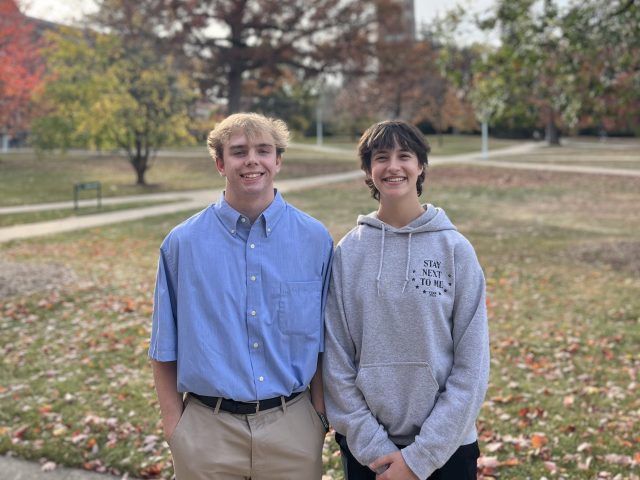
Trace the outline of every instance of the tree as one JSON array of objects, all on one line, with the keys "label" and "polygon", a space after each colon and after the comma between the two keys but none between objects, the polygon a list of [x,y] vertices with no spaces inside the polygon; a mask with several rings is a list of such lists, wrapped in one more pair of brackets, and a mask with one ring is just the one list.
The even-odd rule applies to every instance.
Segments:
[{"label": "tree", "polygon": [[176,72],[170,58],[160,59],[148,50],[125,45],[115,36],[67,29],[50,36],[51,45],[46,51],[50,78],[41,98],[47,113],[33,125],[37,144],[43,148],[67,148],[73,145],[82,145],[97,148],[123,148],[136,174],[137,184],[144,185],[146,172],[150,166],[150,161],[160,147],[169,143],[189,140],[187,110],[193,99],[193,90],[185,75]]},{"label": "tree", "polygon": [[576,66],[571,60],[573,51],[563,34],[562,16],[553,0],[538,1],[534,0],[499,0],[493,16],[481,25],[485,28],[499,28],[501,45],[481,63],[477,65],[476,73],[485,83],[485,91],[492,90],[486,83],[491,77],[507,90],[499,93],[504,97],[502,117],[517,119],[521,122],[530,112],[545,125],[547,143],[551,145],[560,145],[559,125],[576,127],[580,96],[576,94],[574,80],[577,73]]},{"label": "tree", "polygon": [[33,114],[32,96],[41,88],[44,70],[43,62],[39,53],[40,43],[34,31],[34,27],[27,17],[23,16],[13,1],[1,0],[0,5],[0,132],[3,138],[3,148],[7,148],[8,138],[18,132],[27,128]]},{"label": "tree", "polygon": [[632,0],[617,1],[604,3],[591,0],[572,5],[564,19],[566,37],[574,49],[574,61],[580,65],[581,69],[576,81],[580,82],[580,87],[585,93],[580,113],[582,127],[596,126],[600,129],[635,133],[640,136],[640,5]]},{"label": "tree", "polygon": [[475,76],[473,83],[481,86],[481,92],[475,96],[490,103],[504,105],[497,120],[510,122],[514,126],[544,124],[546,131],[546,139],[550,145],[560,145],[559,127],[575,130],[579,125],[595,122],[601,126],[620,124],[620,118],[626,119],[626,128],[638,123],[640,72],[640,13],[636,2],[627,0],[602,3],[594,0],[577,2],[562,8],[552,0],[499,0],[492,16],[479,24],[487,29],[499,29],[501,44],[475,64]]},{"label": "tree", "polygon": [[309,77],[331,71],[361,71],[366,64],[365,58],[370,52],[370,34],[375,25],[373,0],[226,0],[212,2],[194,2],[190,0],[144,0],[136,3],[123,0],[101,0],[96,21],[122,35],[154,39],[159,47],[172,49],[191,62],[190,67],[203,92],[211,96],[226,97],[228,114],[243,109],[243,90],[247,82],[259,79],[263,82],[275,81],[289,68]]},{"label": "tree", "polygon": [[285,71],[274,86],[273,81],[265,84],[259,81],[247,82],[245,88],[255,100],[251,106],[251,110],[255,111],[284,120],[292,131],[304,134],[310,131],[316,116],[317,93],[318,87],[311,81],[305,81],[297,76],[294,71]]},{"label": "tree", "polygon": [[379,42],[377,48],[377,67],[375,72],[369,75],[351,78],[339,98],[341,108],[352,114],[375,119],[380,117],[401,119],[418,124],[428,122],[438,134],[439,143],[442,143],[442,132],[450,127],[461,128],[473,128],[473,122],[468,121],[470,115],[465,109],[464,102],[456,94],[454,86],[444,74],[438,60],[440,47],[429,39],[417,40],[406,38],[391,42]]}]

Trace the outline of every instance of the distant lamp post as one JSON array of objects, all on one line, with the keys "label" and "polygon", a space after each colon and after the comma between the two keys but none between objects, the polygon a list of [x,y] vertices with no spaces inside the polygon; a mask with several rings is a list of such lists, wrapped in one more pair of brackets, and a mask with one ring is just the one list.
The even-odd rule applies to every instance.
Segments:
[{"label": "distant lamp post", "polygon": [[501,82],[496,86],[490,81],[480,79],[476,84],[474,89],[471,93],[471,101],[474,106],[476,117],[481,124],[481,136],[482,140],[481,149],[481,159],[485,160],[489,158],[488,134],[489,132],[489,121],[500,116],[506,105],[505,89]]},{"label": "distant lamp post", "polygon": [[8,134],[3,132],[0,136],[1,136],[2,140],[2,145],[1,149],[2,153],[8,153],[9,149],[9,140],[10,138]]},{"label": "distant lamp post", "polygon": [[320,101],[318,101],[316,109],[316,142],[317,146],[323,146],[323,123],[322,106]]},{"label": "distant lamp post", "polygon": [[318,84],[318,91],[316,109],[316,146],[323,146],[323,108],[326,102],[326,98],[324,86],[325,86],[324,79],[321,78]]},{"label": "distant lamp post", "polygon": [[481,158],[484,160],[488,159],[489,154],[488,151],[488,122],[486,118],[482,120],[481,127],[482,137]]}]

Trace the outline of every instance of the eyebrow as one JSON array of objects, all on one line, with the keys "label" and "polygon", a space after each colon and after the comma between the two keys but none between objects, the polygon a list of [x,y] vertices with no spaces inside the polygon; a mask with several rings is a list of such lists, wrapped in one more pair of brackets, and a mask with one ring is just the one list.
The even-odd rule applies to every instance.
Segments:
[{"label": "eyebrow", "polygon": [[416,153],[412,151],[413,150],[402,148],[397,149],[395,148],[383,148],[379,149],[375,149],[372,153],[374,155],[382,153],[389,153],[395,150],[397,150],[401,153]]},{"label": "eyebrow", "polygon": [[[249,144],[249,145],[242,143],[243,144],[230,145],[229,148],[231,150],[240,150],[249,148],[253,146],[254,145]],[[271,148],[275,148],[275,145],[267,143],[261,143],[256,145],[255,144],[255,148],[263,148],[267,147]]]}]

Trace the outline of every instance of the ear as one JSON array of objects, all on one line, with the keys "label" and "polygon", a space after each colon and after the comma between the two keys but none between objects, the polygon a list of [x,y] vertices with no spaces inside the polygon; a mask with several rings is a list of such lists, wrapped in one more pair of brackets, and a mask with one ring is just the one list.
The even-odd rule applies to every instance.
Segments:
[{"label": "ear", "polygon": [[225,171],[223,159],[219,157],[216,157],[215,161],[216,167],[220,175],[220,176],[225,177]]},{"label": "ear", "polygon": [[282,154],[278,153],[276,156],[276,167],[275,169],[278,174],[281,168],[282,164],[283,157],[282,159]]}]

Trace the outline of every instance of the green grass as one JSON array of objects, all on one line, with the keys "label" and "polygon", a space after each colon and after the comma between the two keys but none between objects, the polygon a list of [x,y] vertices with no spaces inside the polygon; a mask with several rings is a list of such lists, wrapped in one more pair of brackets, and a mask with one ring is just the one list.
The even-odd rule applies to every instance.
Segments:
[{"label": "green grass", "polygon": [[77,209],[64,209],[46,210],[33,212],[17,213],[0,215],[0,227],[55,220],[72,217],[104,213],[135,208],[141,208],[154,205],[173,203],[173,202],[162,201],[160,202],[135,202],[113,205],[102,205],[99,209],[97,206],[89,207],[81,207]]},{"label": "green grass", "polygon": [[[7,206],[72,200],[74,183],[101,181],[103,195],[107,197],[210,188],[219,188],[224,184],[206,150],[199,147],[186,147],[163,152],[154,160],[146,176],[147,186],[135,185],[135,173],[126,158],[108,153],[95,154],[71,151],[65,154],[51,152],[37,156],[31,153],[15,153],[0,155],[0,206]],[[356,142],[342,139],[334,143],[329,142],[324,145],[342,149],[342,151],[318,151],[313,144],[288,148],[284,157],[285,167],[280,174],[280,178],[294,178],[359,168],[356,153]],[[438,145],[436,138],[430,138],[433,154],[442,155],[479,151],[480,147],[479,136],[446,135],[442,146]],[[491,140],[491,148],[512,145],[513,141]]]},{"label": "green grass", "polygon": [[[431,134],[426,136],[428,142],[431,148],[431,154],[436,155],[451,155],[464,153],[479,152],[481,149],[481,136],[475,135],[445,134],[441,136]],[[354,152],[354,159],[357,146],[357,139],[345,137],[325,137],[323,140],[323,146],[343,149],[349,151]],[[489,138],[489,149],[502,148],[520,143],[520,140]],[[317,140],[313,137],[295,138],[297,143],[315,146]]]},{"label": "green grass", "polygon": [[[446,209],[453,222],[474,244],[487,278],[492,354],[491,383],[479,421],[481,448],[485,457],[495,458],[481,470],[481,476],[499,478],[631,479],[638,475],[640,407],[639,383],[640,361],[640,217],[636,214],[640,195],[637,178],[535,172],[471,166],[443,166],[430,169],[423,199]],[[0,299],[0,453],[12,452],[30,459],[48,458],[58,463],[140,476],[170,477],[169,450],[161,439],[159,409],[146,356],[158,244],[171,228],[189,215],[185,213],[0,245],[0,259],[32,263],[56,262],[73,269],[79,277],[77,284],[60,286],[48,292]],[[360,180],[286,195],[287,200],[325,222],[336,241],[355,225],[356,214],[369,212],[377,206]],[[326,475],[337,480],[342,478],[336,449],[328,436],[325,453]]]},{"label": "green grass", "polygon": [[543,146],[528,154],[523,154],[516,157],[503,156],[494,158],[498,161],[511,161],[594,167],[626,169],[640,169],[640,140],[634,139],[617,139],[602,143],[580,139],[572,140],[568,142],[567,146],[559,147],[549,147]]},{"label": "green grass", "polygon": [[[101,181],[103,197],[107,197],[222,187],[224,182],[205,150],[186,149],[169,156],[158,156],[146,176],[147,186],[135,186],[135,174],[127,160],[117,156],[70,152],[66,155],[50,154],[40,157],[25,153],[14,153],[0,156],[0,206],[7,206],[73,200],[73,183],[96,181]],[[297,148],[293,148],[285,153],[284,161],[286,165],[279,178],[295,178],[357,168],[354,152],[348,151],[341,153],[321,153]]]}]

